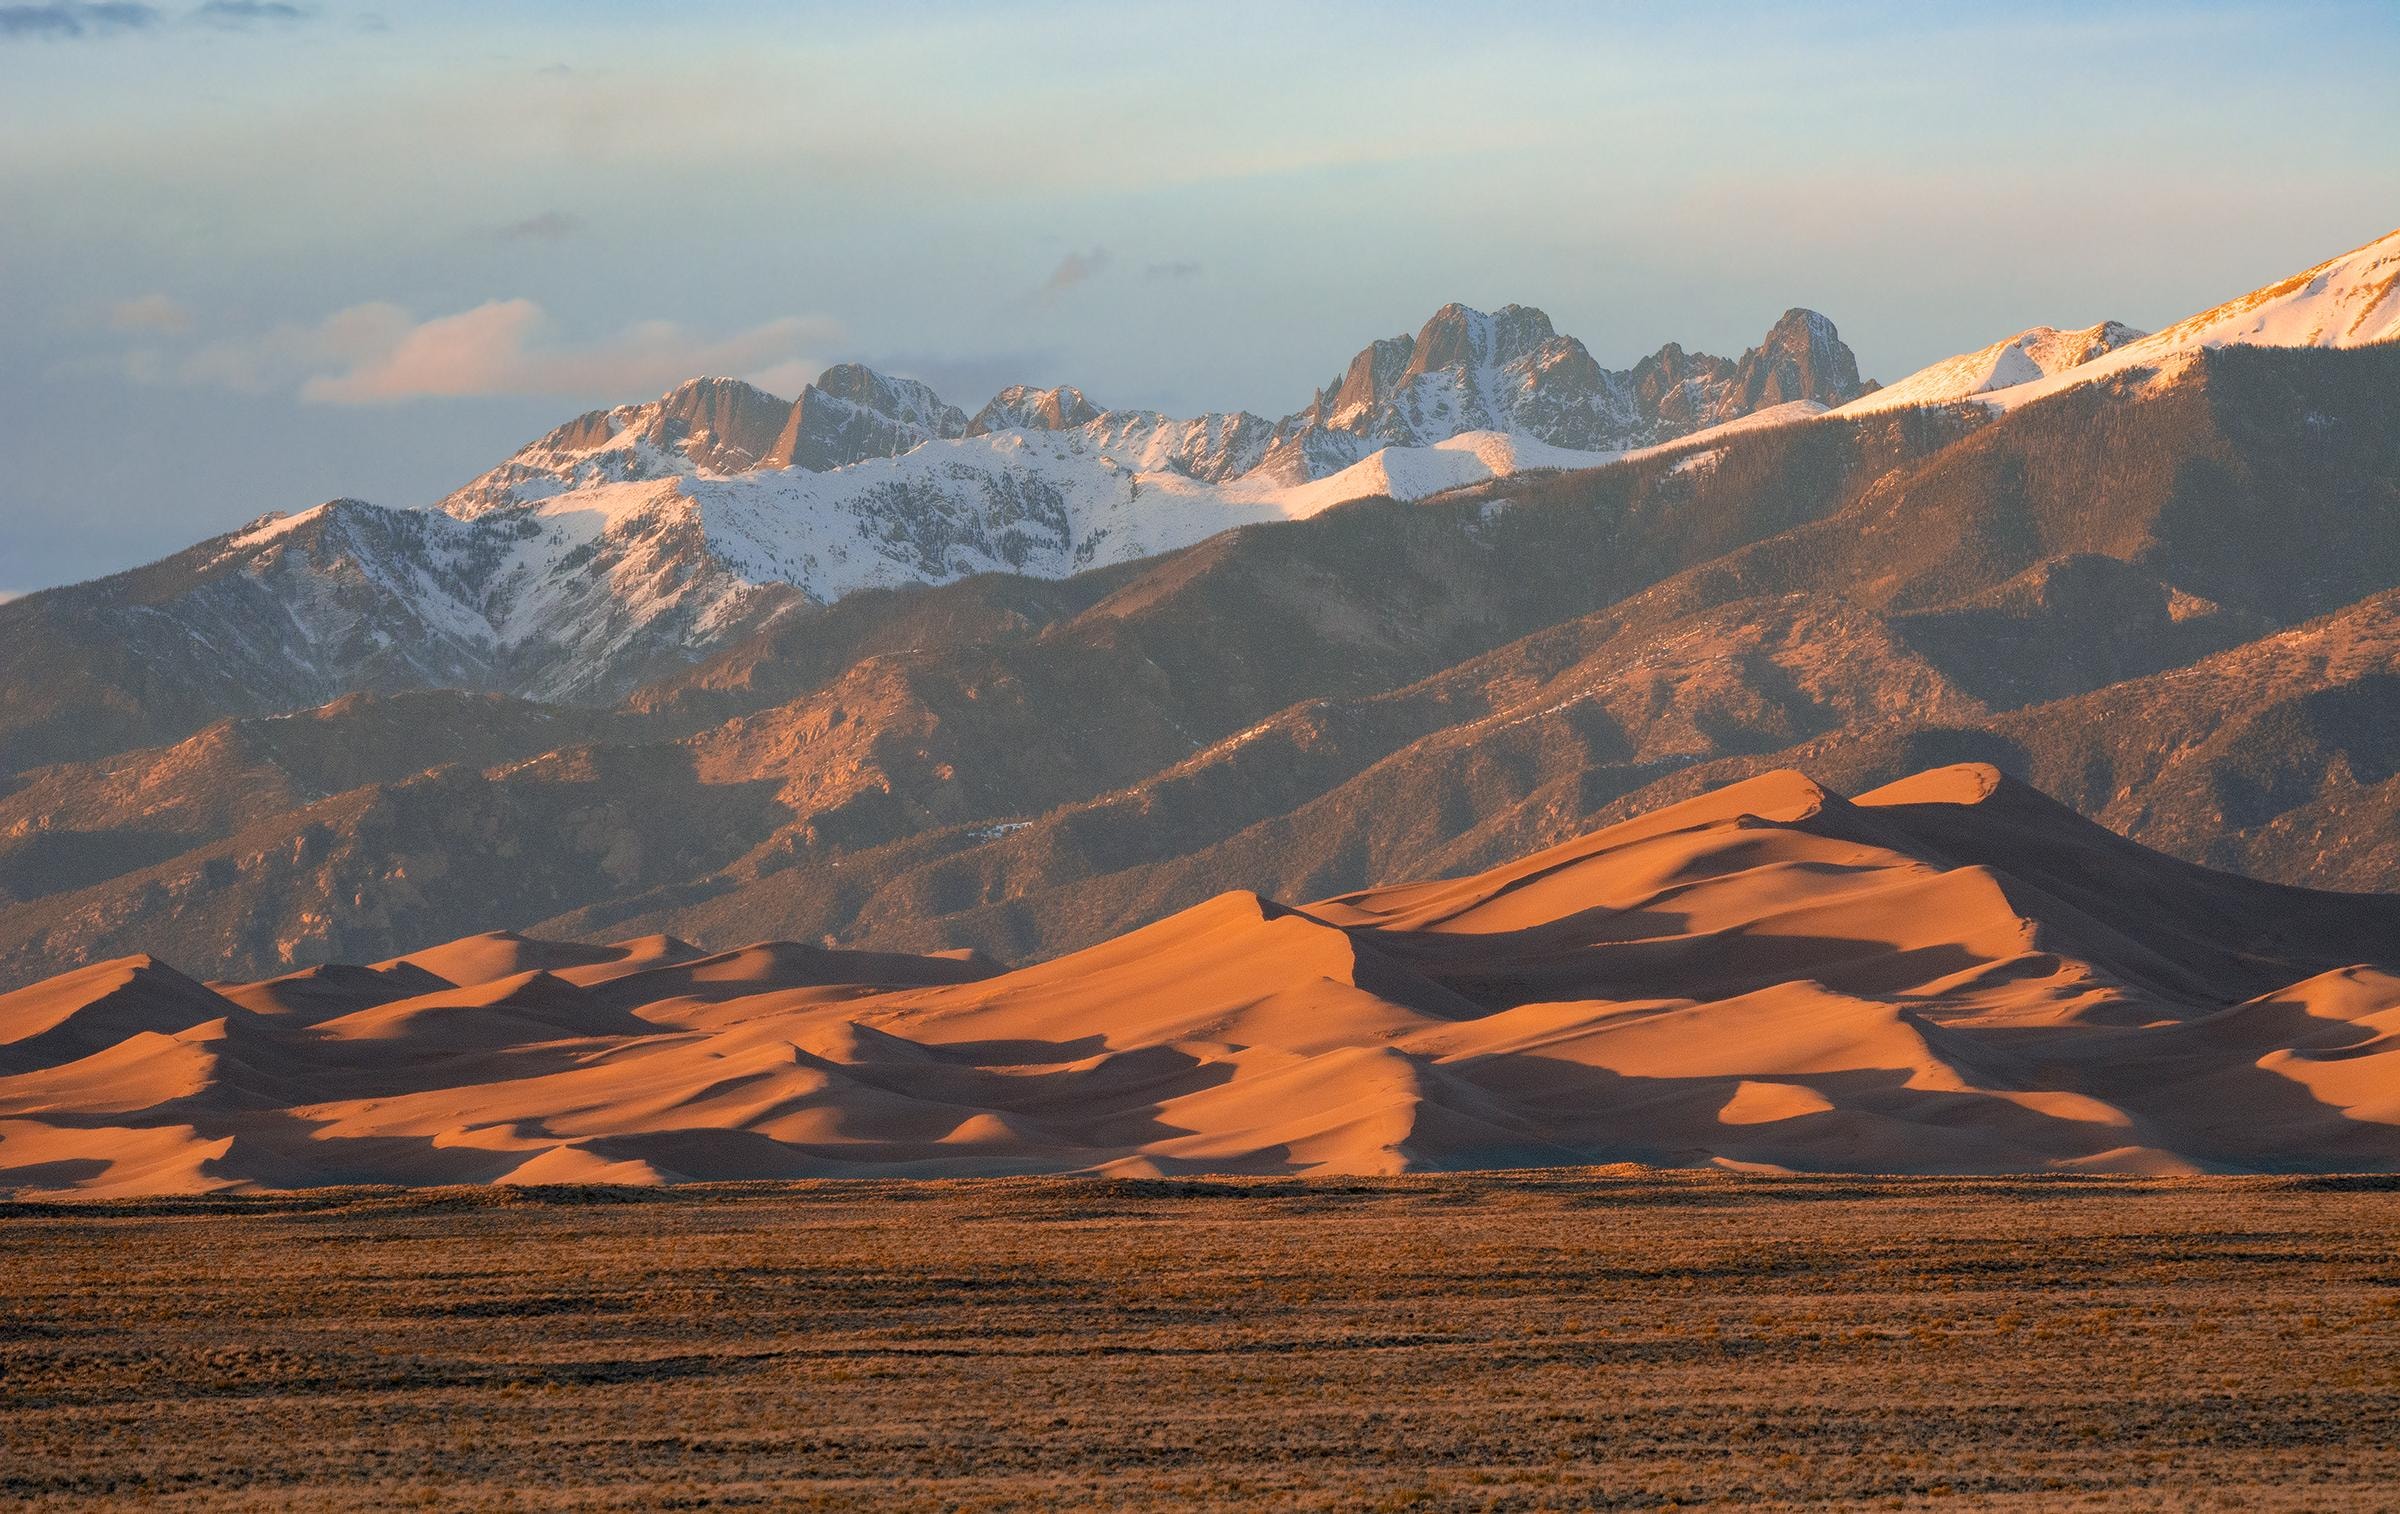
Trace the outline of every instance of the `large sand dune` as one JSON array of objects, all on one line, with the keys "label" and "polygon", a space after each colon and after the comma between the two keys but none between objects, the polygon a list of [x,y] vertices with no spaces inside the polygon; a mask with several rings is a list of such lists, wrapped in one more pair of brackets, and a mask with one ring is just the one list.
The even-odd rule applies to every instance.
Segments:
[{"label": "large sand dune", "polygon": [[1005,974],[968,955],[913,957],[768,943],[714,956],[667,936],[600,946],[487,934],[369,967],[325,966],[262,983],[203,985],[147,957],[102,963],[0,998],[0,1189],[92,1195],[361,1183],[616,1181],[1051,1171],[1349,1173],[1605,1161],[1902,1172],[2400,1169],[2400,899],[2308,893],[2209,872],[2144,851],[1984,767],[1955,767],[1845,799],[1792,772],[1752,780],[1471,877],[1374,889],[1298,908],[1232,893],[1084,951]]}]

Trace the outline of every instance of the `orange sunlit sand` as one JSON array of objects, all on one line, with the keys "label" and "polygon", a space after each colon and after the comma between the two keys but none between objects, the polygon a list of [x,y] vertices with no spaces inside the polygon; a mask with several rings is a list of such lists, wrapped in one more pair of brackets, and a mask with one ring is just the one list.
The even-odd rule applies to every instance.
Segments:
[{"label": "orange sunlit sand", "polygon": [[769,943],[713,956],[667,936],[597,947],[493,933],[365,967],[323,966],[258,984],[201,984],[147,957],[102,963],[0,998],[0,1185],[24,1194],[120,1195],[358,1183],[657,1182],[843,1175],[1353,1173],[1601,1162],[1927,1173],[2074,1169],[2143,1172],[2400,1168],[2400,977],[2374,964],[2400,936],[2400,900],[2297,891],[2210,872],[2142,850],[1983,766],[1943,768],[1845,800],[1791,771],[1751,780],[1468,878],[1384,887],[1295,908],[1234,892],[1077,954],[1006,973],[968,954],[912,957]]}]

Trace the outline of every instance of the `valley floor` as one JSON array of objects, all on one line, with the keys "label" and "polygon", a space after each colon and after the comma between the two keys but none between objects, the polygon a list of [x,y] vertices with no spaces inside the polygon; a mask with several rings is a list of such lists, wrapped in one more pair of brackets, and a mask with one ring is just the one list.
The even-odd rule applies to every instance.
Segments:
[{"label": "valley floor", "polygon": [[197,1507],[1594,1507],[1825,1502],[1891,1507],[2394,1507],[2400,1483],[2400,1180],[2388,1178],[1769,1179],[1611,1169],[1365,1180],[835,1182],[670,1189],[322,1191],[301,1196],[0,1205],[0,1500]]}]

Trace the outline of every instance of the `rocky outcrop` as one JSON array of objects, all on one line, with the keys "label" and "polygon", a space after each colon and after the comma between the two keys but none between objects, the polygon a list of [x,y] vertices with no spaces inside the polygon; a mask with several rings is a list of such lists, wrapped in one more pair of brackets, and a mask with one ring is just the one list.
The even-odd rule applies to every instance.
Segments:
[{"label": "rocky outcrop", "polygon": [[1602,368],[1580,341],[1559,334],[1543,311],[1513,304],[1490,314],[1455,304],[1441,308],[1416,335],[1382,339],[1359,352],[1341,377],[1278,428],[1264,464],[1277,476],[1295,482],[1334,473],[1386,445],[1423,446],[1472,430],[1503,431],[1582,451],[1608,451],[1655,444],[1797,399],[1831,407],[1863,393],[1855,359],[1827,318],[1805,309],[1787,312],[1761,343],[1737,361],[1690,353],[1673,343],[1623,373]]},{"label": "rocky outcrop", "polygon": [[854,363],[829,368],[789,409],[788,418],[758,466],[826,471],[870,459],[903,455],[929,440],[964,434],[966,418],[921,382],[885,376]]},{"label": "rocky outcrop", "polygon": [[967,427],[965,435],[979,436],[1005,430],[1065,431],[1098,419],[1101,413],[1078,388],[1064,387],[1037,389],[1019,384],[1003,389],[977,413]]}]

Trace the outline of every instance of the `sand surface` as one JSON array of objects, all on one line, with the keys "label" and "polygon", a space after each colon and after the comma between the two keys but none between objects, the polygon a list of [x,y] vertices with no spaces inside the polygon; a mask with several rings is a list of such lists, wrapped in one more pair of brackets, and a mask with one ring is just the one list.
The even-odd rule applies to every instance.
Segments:
[{"label": "sand surface", "polygon": [[2144,851],[1982,766],[1939,769],[1847,799],[1795,773],[1769,774],[1469,878],[1397,885],[1297,907],[1235,892],[1073,955],[1008,972],[968,956],[905,957],[770,942],[716,955],[665,936],[604,945],[482,935],[375,965],[322,967],[257,985],[202,984],[148,957],[106,962],[0,997],[0,1191],[101,1196],[359,1184],[620,1182],[1046,1173],[1375,1173],[1598,1162],[1886,1173],[2400,1169],[2400,899],[2307,893],[2215,874]]},{"label": "sand surface", "polygon": [[1692,1506],[2051,1510],[2388,1508],[2400,1475],[2400,1195],[2385,1178],[1838,1179],[1580,1172],[1361,1179],[848,1183],[585,1192],[482,1188],[0,1210],[0,1503],[188,1508],[1190,1508],[1510,1510]]}]

